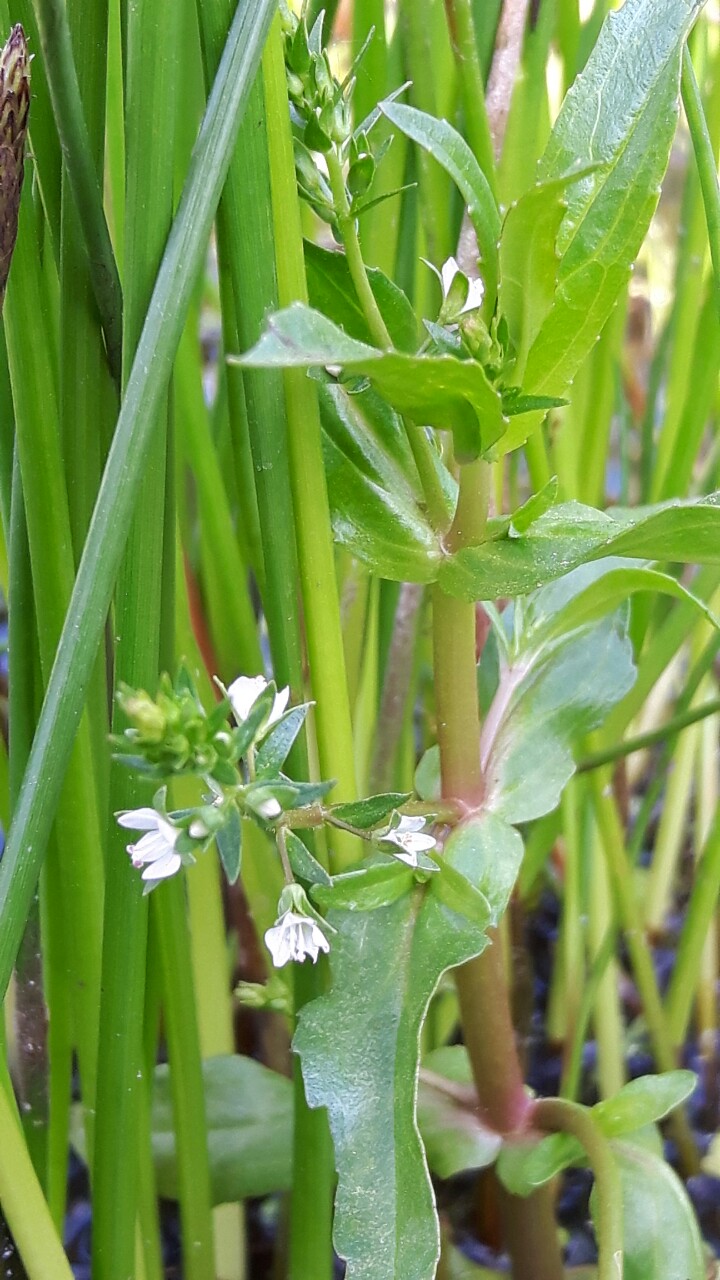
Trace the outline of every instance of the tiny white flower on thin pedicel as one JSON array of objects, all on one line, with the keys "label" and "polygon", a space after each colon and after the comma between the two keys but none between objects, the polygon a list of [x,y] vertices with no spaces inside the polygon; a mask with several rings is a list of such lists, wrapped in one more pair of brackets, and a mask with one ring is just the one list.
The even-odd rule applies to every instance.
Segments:
[{"label": "tiny white flower on thin pedicel", "polygon": [[176,849],[177,840],[182,833],[180,828],[176,827],[165,817],[152,808],[144,807],[134,810],[117,812],[115,816],[119,826],[147,833],[136,843],[128,844],[127,849],[135,868],[146,867],[141,876],[150,889],[157,882],[175,874],[183,864],[183,857]]},{"label": "tiny white flower on thin pedicel", "polygon": [[328,953],[330,949],[327,939],[315,921],[310,917],[299,914],[290,909],[280,915],[275,925],[266,931],[264,937],[275,968],[281,968],[290,961],[303,962],[308,955],[315,964],[320,951]]},{"label": "tiny white flower on thin pedicel", "polygon": [[393,856],[416,869],[418,865],[418,854],[428,852],[436,847],[437,842],[432,836],[422,833],[426,823],[425,817],[419,816],[415,817],[403,815],[398,825],[380,838],[380,844],[393,844],[398,851],[392,850]]},{"label": "tiny white flower on thin pedicel", "polygon": [[[484,289],[483,281],[478,278],[468,278],[468,291],[467,298],[459,313],[461,315],[479,308],[482,304]],[[458,274],[462,274],[456,259],[452,256],[443,263],[440,273],[444,298],[447,298],[453,281]]]},{"label": "tiny white flower on thin pedicel", "polygon": [[[259,675],[254,677],[240,676],[227,688],[227,695],[230,700],[233,712],[239,723],[246,720],[254,704],[269,684],[263,676]],[[286,708],[290,693],[289,686],[277,691],[271,711],[266,722],[266,728],[279,720]]]}]

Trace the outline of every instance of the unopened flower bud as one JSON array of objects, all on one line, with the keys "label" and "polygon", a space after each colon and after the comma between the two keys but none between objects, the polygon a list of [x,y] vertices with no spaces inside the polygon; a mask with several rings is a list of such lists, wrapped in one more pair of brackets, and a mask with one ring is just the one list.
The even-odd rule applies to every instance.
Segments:
[{"label": "unopened flower bud", "polygon": [[167,728],[167,720],[165,714],[148,694],[143,691],[133,691],[128,695],[119,694],[118,699],[127,718],[146,742],[160,742],[164,738]]}]

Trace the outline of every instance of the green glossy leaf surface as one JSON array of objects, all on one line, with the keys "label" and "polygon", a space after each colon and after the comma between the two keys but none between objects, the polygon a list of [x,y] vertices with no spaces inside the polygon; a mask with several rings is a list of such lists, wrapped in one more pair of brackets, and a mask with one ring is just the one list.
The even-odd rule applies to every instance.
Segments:
[{"label": "green glossy leaf surface", "polygon": [[681,46],[700,8],[702,0],[627,0],[620,10],[609,14],[585,68],[567,94],[539,167],[539,179],[546,182],[558,178],[577,164],[603,166],[567,189],[568,208],[558,236],[558,285],[554,301],[528,354],[525,389],[561,394],[592,347],[627,279],[655,208],[677,121]]},{"label": "green glossy leaf surface", "polygon": [[[347,1280],[434,1280],[440,1242],[432,1190],[415,1117],[420,1030],[429,1001],[442,973],[483,950],[487,943],[484,931],[442,905],[431,891],[435,876],[394,902],[369,913],[333,909],[327,918],[338,931],[331,950],[332,991],[301,1010],[294,1046],[301,1056],[306,1092],[311,1105],[328,1107],[339,1178],[336,1203],[335,1242],[338,1252],[348,1260]],[[492,899],[494,887],[486,881],[481,888]]]},{"label": "green glossy leaf surface", "polygon": [[718,622],[709,607],[669,575],[646,567],[611,567],[611,562],[601,561],[600,565],[610,564],[607,571],[597,577],[582,591],[569,601],[566,607],[558,611],[543,630],[544,638],[548,640],[595,621],[611,610],[618,607],[632,595],[639,592],[652,592],[690,601],[713,625],[718,626]]},{"label": "green glossy leaf surface", "polygon": [[[476,893],[482,893],[489,907],[491,924],[497,925],[506,908],[519,871],[523,853],[523,843],[519,834],[502,819],[491,813],[486,812],[466,820],[455,828],[445,844],[445,860],[455,873],[464,877]],[[438,893],[441,877],[434,877],[432,890]]]},{"label": "green glossy leaf surface", "polygon": [[491,385],[481,365],[475,361],[458,359],[450,355],[412,355],[398,351],[386,352],[351,337],[321,314],[297,302],[269,319],[267,329],[254,348],[241,357],[233,357],[233,361],[247,367],[322,367],[338,365],[347,371],[365,374],[394,407],[420,424],[452,430],[457,456],[465,461],[476,458],[496,442],[506,429],[500,397]]},{"label": "green glossy leaf surface", "polygon": [[332,883],[329,874],[314,857],[301,839],[293,831],[287,831],[285,836],[286,844],[286,849],[291,867],[295,876],[312,886],[317,884],[328,885]]},{"label": "green glossy leaf surface", "polygon": [[633,686],[635,675],[631,645],[621,620],[614,615],[536,651],[521,646],[510,667],[503,669],[498,689],[484,724],[481,741],[481,755],[486,781],[486,805],[490,811],[513,823],[529,821],[553,810],[575,768],[572,750],[575,741],[600,724],[611,707]]},{"label": "green glossy leaf surface", "polygon": [[258,777],[275,776],[282,767],[304,723],[310,704],[303,704],[293,708],[272,726],[257,749],[255,760],[256,773]]},{"label": "green glossy leaf surface", "polygon": [[516,534],[522,534],[542,515],[555,504],[559,488],[559,483],[557,477],[552,477],[539,491],[535,493],[519,508],[512,515],[510,523]]},{"label": "green glossy leaf surface", "polygon": [[351,825],[361,829],[369,829],[375,826],[410,799],[410,793],[386,793],[372,796],[360,801],[331,806],[330,813],[337,818]]},{"label": "green glossy leaf surface", "polygon": [[428,582],[435,578],[440,557],[440,544],[427,519],[412,480],[414,466],[400,418],[371,391],[350,395],[345,388],[333,382],[319,383],[319,397],[323,436],[323,449],[335,537],[379,575],[389,579]]},{"label": "green glossy leaf surface", "polygon": [[[345,255],[338,251],[333,252],[305,241],[305,258],[310,306],[327,316],[353,338],[372,345],[372,337],[353,285]],[[368,276],[372,291],[394,345],[399,350],[410,353],[416,352],[418,345],[418,328],[412,305],[404,292],[378,268],[368,268]]]},{"label": "green glossy leaf surface", "polygon": [[415,789],[419,797],[424,801],[431,802],[439,800],[442,795],[440,769],[440,754],[438,745],[434,744],[422,755],[415,772],[414,781]]},{"label": "green glossy leaf surface", "polygon": [[334,909],[352,911],[375,911],[388,905],[407,895],[412,889],[414,881],[413,870],[396,860],[387,860],[370,865],[333,877],[330,885],[320,884],[313,886],[312,897],[324,911]]},{"label": "green glossy leaf surface", "polygon": [[465,600],[492,599],[509,595],[521,595],[567,573],[583,563],[611,556],[702,563],[720,563],[720,501],[715,494],[695,502],[674,502],[636,510],[614,509],[606,514],[573,501],[552,507],[533,523],[523,536],[513,536],[509,531],[492,541],[458,552],[442,565],[439,577],[444,590]]},{"label": "green glossy leaf surface", "polygon": [[511,339],[515,348],[518,368],[524,370],[527,355],[543,321],[551,309],[557,284],[557,275],[560,258],[557,248],[558,231],[567,208],[565,182],[561,180],[535,185],[510,207],[504,220],[500,244],[499,268],[500,272],[498,305],[500,314],[507,320]]}]

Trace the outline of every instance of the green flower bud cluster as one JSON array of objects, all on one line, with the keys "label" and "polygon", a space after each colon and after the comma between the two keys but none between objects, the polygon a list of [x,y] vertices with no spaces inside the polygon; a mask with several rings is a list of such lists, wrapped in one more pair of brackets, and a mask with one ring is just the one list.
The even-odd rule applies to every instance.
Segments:
[{"label": "green flower bud cluster", "polygon": [[199,700],[187,672],[181,671],[174,685],[168,675],[162,675],[158,692],[154,698],[145,691],[121,685],[116,696],[119,707],[129,723],[123,734],[114,736],[112,740],[119,758],[146,776],[161,778],[190,774],[212,777],[227,781],[238,757],[235,740],[236,734],[227,723],[231,704],[226,698],[207,715]]},{"label": "green flower bud cluster", "polygon": [[342,82],[334,75],[327,52],[322,46],[322,14],[309,32],[304,14],[298,17],[283,3],[281,8],[288,90],[296,128],[294,141],[296,173],[300,193],[322,220],[334,226],[337,216],[334,199],[322,162],[318,163],[315,157],[335,151],[348,165],[346,184],[348,200],[352,213],[358,213],[374,179],[379,158],[373,155],[366,132],[352,130],[352,99],[355,83],[352,73]]},{"label": "green flower bud cluster", "polygon": [[333,73],[327,51],[321,47],[322,17],[315,23],[312,32],[308,32],[305,16],[297,17],[283,4],[283,22],[288,90],[291,103],[303,130],[303,142],[310,151],[326,153],[334,146],[345,146],[352,132],[350,106],[353,84],[341,84]]}]

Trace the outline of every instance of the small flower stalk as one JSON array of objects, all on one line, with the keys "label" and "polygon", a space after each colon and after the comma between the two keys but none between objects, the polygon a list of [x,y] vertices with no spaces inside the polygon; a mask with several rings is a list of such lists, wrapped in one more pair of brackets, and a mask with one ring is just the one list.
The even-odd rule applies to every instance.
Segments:
[{"label": "small flower stalk", "polygon": [[2,305],[17,235],[20,202],[24,173],[24,153],[30,103],[30,59],[23,27],[18,23],[13,29],[0,55],[0,310]]}]

